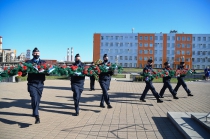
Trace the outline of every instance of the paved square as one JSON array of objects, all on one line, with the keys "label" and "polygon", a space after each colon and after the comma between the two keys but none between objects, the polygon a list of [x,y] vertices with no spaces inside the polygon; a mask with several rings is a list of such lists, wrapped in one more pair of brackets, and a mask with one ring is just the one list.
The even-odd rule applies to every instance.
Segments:
[{"label": "paved square", "polygon": [[[39,111],[41,120],[40,124],[34,125],[35,119],[31,116],[32,112],[30,104],[30,97],[27,91],[27,82],[13,83],[0,83],[0,138],[5,138],[18,139],[22,138],[49,139],[53,138],[57,139],[66,138],[72,139],[75,138],[79,139],[112,138],[128,138],[133,139],[138,138],[145,139],[166,138],[171,139],[175,138],[179,139],[184,138],[180,133],[173,125],[167,117],[166,113],[169,111],[180,112],[200,112],[205,113],[210,112],[210,82],[188,82],[187,84],[194,95],[193,97],[188,97],[187,94],[181,86],[177,96],[181,99],[174,100],[167,89],[165,93],[164,103],[157,104],[155,98],[149,90],[145,104],[139,101],[140,94],[142,93],[145,86],[144,83],[123,82],[117,81],[111,81],[111,85],[109,93],[111,102],[113,109],[101,108],[99,106],[102,92],[98,83],[96,81],[96,91],[89,91],[90,80],[85,80],[85,86],[80,103],[80,115],[77,117],[71,115],[75,112],[72,97],[72,92],[70,88],[70,81],[64,80],[46,80]],[[163,84],[161,83],[154,83],[155,89],[159,92]],[[176,83],[171,85],[175,87]]]}]

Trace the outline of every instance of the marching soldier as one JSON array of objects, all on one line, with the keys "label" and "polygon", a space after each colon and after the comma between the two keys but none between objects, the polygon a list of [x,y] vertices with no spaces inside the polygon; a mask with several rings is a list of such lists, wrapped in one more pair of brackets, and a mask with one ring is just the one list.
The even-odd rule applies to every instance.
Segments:
[{"label": "marching soldier", "polygon": [[[163,101],[159,99],[160,97],[158,93],[156,91],[153,85],[151,80],[144,79],[146,84],[146,86],[140,98],[141,103],[142,102],[146,102],[145,97],[148,91],[151,90],[153,94],[157,100],[157,103],[162,103]],[[147,65],[146,66],[143,70],[144,73],[149,72],[153,72],[154,74],[154,72],[152,68],[153,60],[149,59],[147,62]]]},{"label": "marching soldier", "polygon": [[[94,88],[95,82],[95,77],[94,76],[90,76],[90,91],[95,91],[95,86]],[[92,61],[91,66],[94,66],[94,62],[93,63]]]},{"label": "marching soldier", "polygon": [[[192,96],[194,95],[190,93],[192,92],[188,89],[186,84],[184,80],[185,75],[179,75],[181,76],[177,77],[178,82],[175,88],[174,87],[174,91],[176,91],[176,93],[181,85],[182,85],[186,92],[187,92],[188,96]],[[184,70],[185,64],[185,62],[180,62],[180,65],[177,70]]]},{"label": "marching soldier", "polygon": [[[79,114],[79,103],[81,95],[83,91],[84,87],[85,76],[79,76],[79,72],[78,75],[76,72],[75,74],[71,76],[71,88],[73,92],[73,96],[75,109],[76,112],[75,112],[74,116],[78,116]],[[75,59],[75,64],[74,62],[73,66],[77,66],[79,68],[84,68],[85,65],[80,61],[80,55],[78,54],[76,54]]]},{"label": "marching soldier", "polygon": [[[113,71],[110,71],[106,72],[102,72],[99,76],[99,83],[102,89],[103,93],[101,98],[100,107],[105,108],[104,104],[104,100],[106,102],[107,106],[107,108],[112,108],[111,104],[110,106],[110,101],[109,96],[107,90],[109,89],[110,79],[113,74]],[[108,58],[107,54],[104,54],[103,59],[104,60],[102,64],[100,65],[106,65],[111,63],[109,61],[108,63]]]},{"label": "marching soldier", "polygon": [[[45,78],[45,74],[28,73],[27,82],[28,80],[28,91],[30,94],[31,100],[31,104],[33,112],[33,116],[35,117],[35,124],[36,124],[40,123],[40,119],[38,110],[43,90]],[[26,63],[30,63],[38,65],[42,65],[42,64],[46,63],[46,62],[40,59],[40,53],[38,49],[39,48],[34,48],[33,53],[33,59],[26,61]]]},{"label": "marching soldier", "polygon": [[[172,87],[170,83],[171,77],[169,76],[165,76],[167,77],[163,77],[163,82],[164,84],[159,94],[160,96],[160,98],[165,98],[163,96],[166,89],[167,88],[168,88],[170,92],[173,96],[174,99],[180,99],[177,97],[176,96],[177,93],[172,89]],[[169,73],[170,69],[170,64],[167,62],[164,63],[165,68],[163,70]]]}]

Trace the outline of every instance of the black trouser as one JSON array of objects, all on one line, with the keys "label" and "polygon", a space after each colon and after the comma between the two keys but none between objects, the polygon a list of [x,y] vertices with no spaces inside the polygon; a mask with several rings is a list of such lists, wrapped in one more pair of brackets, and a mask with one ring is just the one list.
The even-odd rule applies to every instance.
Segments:
[{"label": "black trouser", "polygon": [[156,99],[158,99],[160,97],[158,93],[156,91],[152,83],[152,81],[145,81],[146,85],[146,86],[140,98],[141,100],[145,99],[145,97],[148,91],[151,90]]},{"label": "black trouser", "polygon": [[96,89],[94,87],[95,81],[95,77],[94,76],[90,76],[90,89],[92,90]]},{"label": "black trouser", "polygon": [[185,90],[189,95],[191,92],[187,87],[187,86],[184,80],[184,77],[179,77],[177,78],[178,82],[175,88],[173,88],[175,89],[173,90],[177,92],[180,86],[182,85]]},{"label": "black trouser", "polygon": [[39,112],[38,111],[41,98],[43,90],[44,84],[44,82],[42,81],[35,81],[37,82],[30,81],[32,82],[28,82],[28,92],[30,93],[31,101],[31,105],[33,112],[33,116],[39,116]]},{"label": "black trouser", "polygon": [[162,96],[163,96],[166,89],[167,87],[169,89],[170,93],[174,96],[176,96],[176,93],[173,89],[170,83],[170,80],[165,81],[163,82],[164,84],[161,90],[159,95]]},{"label": "black trouser", "polygon": [[108,92],[107,92],[109,85],[110,80],[108,79],[102,79],[104,80],[99,80],[99,83],[102,89],[103,93],[101,99],[100,105],[104,105],[104,100],[108,106],[110,103]]},{"label": "black trouser", "polygon": [[76,113],[79,113],[79,103],[81,95],[83,91],[84,85],[84,81],[82,81],[78,83],[73,83],[75,82],[71,83],[71,86],[73,93],[74,104]]}]

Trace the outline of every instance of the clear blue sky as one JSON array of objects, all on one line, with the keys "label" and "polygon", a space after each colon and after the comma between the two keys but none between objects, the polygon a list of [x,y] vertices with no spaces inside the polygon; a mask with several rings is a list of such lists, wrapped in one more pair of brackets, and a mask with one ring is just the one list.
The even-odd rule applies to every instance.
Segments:
[{"label": "clear blue sky", "polygon": [[22,52],[26,52],[27,49],[32,49],[37,46],[40,50],[42,59],[50,59],[63,60],[66,55],[67,48],[74,47],[74,55],[79,52],[83,61],[92,61],[93,49],[93,33],[131,33],[131,28],[135,28],[134,32],[147,33],[159,32],[168,33],[171,29],[179,30],[177,32],[210,34],[210,0],[0,0],[0,34],[3,38],[3,49],[16,49],[18,55]]}]

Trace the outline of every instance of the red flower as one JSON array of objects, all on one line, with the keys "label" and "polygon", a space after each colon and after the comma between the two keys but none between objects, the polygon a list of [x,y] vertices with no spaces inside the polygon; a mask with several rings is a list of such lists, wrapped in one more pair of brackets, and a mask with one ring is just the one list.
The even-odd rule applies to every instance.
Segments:
[{"label": "red flower", "polygon": [[64,65],[61,67],[65,69],[66,67],[66,65]]},{"label": "red flower", "polygon": [[18,76],[22,76],[22,72],[19,71],[18,74]]},{"label": "red flower", "polygon": [[73,71],[77,70],[78,67],[76,66],[71,66],[71,68]]},{"label": "red flower", "polygon": [[96,70],[98,71],[98,74],[100,74],[100,70]]},{"label": "red flower", "polygon": [[145,70],[145,73],[148,73],[148,70]]},{"label": "red flower", "polygon": [[9,68],[11,69],[11,70],[15,68],[13,66]]},{"label": "red flower", "polygon": [[110,62],[108,65],[107,63],[107,66],[111,66]]},{"label": "red flower", "polygon": [[164,74],[168,75],[170,73],[167,72]]},{"label": "red flower", "polygon": [[36,67],[39,69],[42,67],[39,65]]},{"label": "red flower", "polygon": [[155,74],[157,73],[153,71],[154,75]]},{"label": "red flower", "polygon": [[162,75],[161,73],[161,77],[164,77],[163,73]]},{"label": "red flower", "polygon": [[83,75],[84,73],[85,75],[89,73],[88,72],[85,68],[83,71]]},{"label": "red flower", "polygon": [[7,67],[4,67],[4,70],[7,70]]},{"label": "red flower", "polygon": [[8,70],[8,74],[10,74],[10,70]]},{"label": "red flower", "polygon": [[91,76],[93,73],[92,69],[90,72]]},{"label": "red flower", "polygon": [[23,70],[27,70],[27,66],[23,66]]},{"label": "red flower", "polygon": [[43,66],[44,69],[47,69],[47,67],[45,63]]}]

